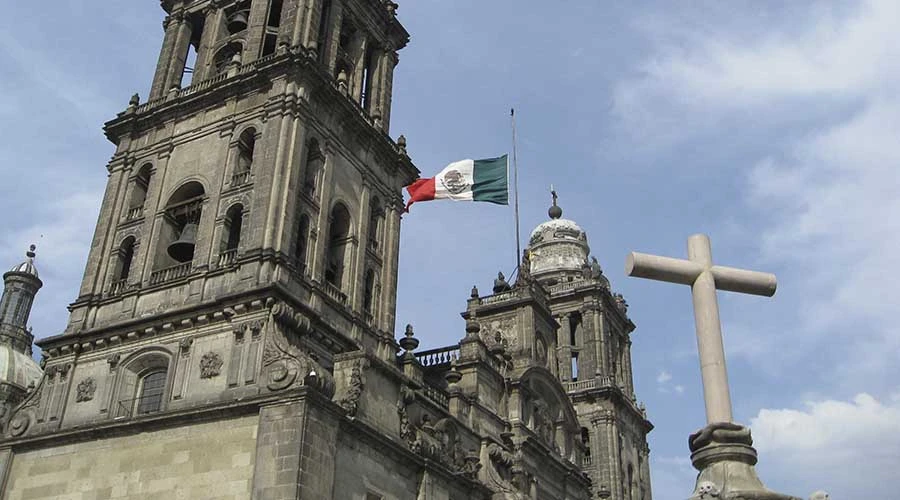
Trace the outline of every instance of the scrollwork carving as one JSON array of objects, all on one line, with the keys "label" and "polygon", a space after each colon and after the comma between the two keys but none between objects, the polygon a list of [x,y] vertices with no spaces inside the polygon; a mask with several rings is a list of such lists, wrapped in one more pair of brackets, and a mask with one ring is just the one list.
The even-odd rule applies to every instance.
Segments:
[{"label": "scrollwork carving", "polygon": [[299,337],[311,332],[311,322],[307,316],[282,302],[271,303],[270,316],[272,320],[265,324],[266,336],[263,354],[263,364],[268,381],[267,388],[273,391],[284,390],[296,384],[309,386],[332,398],[334,392],[334,380],[331,374],[318,363],[315,355],[298,345]]}]

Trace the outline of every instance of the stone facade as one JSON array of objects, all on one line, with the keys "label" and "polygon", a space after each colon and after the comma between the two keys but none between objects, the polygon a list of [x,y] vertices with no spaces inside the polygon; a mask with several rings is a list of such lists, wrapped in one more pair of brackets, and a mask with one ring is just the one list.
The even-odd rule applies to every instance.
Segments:
[{"label": "stone facade", "polygon": [[[432,499],[650,499],[645,435],[651,428],[633,395],[628,335],[634,327],[602,281],[569,267],[553,268],[553,277],[580,274],[578,281],[551,282],[545,273],[532,280],[528,263],[514,287],[483,298],[474,289],[465,310],[466,328],[458,345],[422,352],[411,326],[397,341],[394,332],[402,187],[418,176],[401,136],[396,143],[388,136],[394,64],[409,36],[394,16],[398,5],[388,0],[166,0],[163,43],[148,103],[136,98],[104,128],[116,148],[82,284],[64,333],[38,341],[44,358],[42,375],[0,419],[0,486],[7,499],[79,498]],[[192,86],[179,88],[189,48],[197,51]],[[569,357],[577,350],[582,367],[573,375]],[[576,248],[588,251],[584,234]],[[537,253],[553,254],[552,244]]]}]

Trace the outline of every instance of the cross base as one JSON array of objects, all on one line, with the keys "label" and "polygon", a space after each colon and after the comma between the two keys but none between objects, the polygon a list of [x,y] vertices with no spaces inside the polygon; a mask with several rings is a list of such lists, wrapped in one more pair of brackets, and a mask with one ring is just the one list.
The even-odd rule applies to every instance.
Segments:
[{"label": "cross base", "polygon": [[734,423],[713,423],[690,436],[689,441],[692,463],[699,472],[693,494],[689,500],[800,500],[799,498],[770,491],[763,484],[757,475],[754,466],[757,462],[757,454],[752,445],[752,440],[749,428]]}]

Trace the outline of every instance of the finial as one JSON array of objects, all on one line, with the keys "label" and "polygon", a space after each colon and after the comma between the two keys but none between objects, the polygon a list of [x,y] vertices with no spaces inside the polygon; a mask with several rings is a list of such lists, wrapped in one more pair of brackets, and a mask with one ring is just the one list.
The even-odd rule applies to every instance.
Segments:
[{"label": "finial", "polygon": [[552,205],[548,211],[548,215],[549,215],[551,219],[557,219],[561,218],[562,214],[562,209],[557,205],[558,195],[551,183],[550,190],[552,198]]},{"label": "finial", "polygon": [[129,101],[129,106],[138,106],[140,103],[140,98],[138,93],[134,93],[131,97]]},{"label": "finial", "polygon": [[470,295],[471,298],[479,298],[479,291],[476,285],[473,285]]},{"label": "finial", "polygon": [[32,244],[31,244],[28,251],[26,252],[26,256],[31,259],[35,258],[36,254],[35,252],[36,250],[36,245]]}]

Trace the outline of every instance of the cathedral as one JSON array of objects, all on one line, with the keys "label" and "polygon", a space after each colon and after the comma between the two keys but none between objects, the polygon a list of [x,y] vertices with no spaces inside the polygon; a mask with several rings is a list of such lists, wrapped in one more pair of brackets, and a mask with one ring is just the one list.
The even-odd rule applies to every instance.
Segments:
[{"label": "cathedral", "polygon": [[[533,230],[515,280],[498,275],[491,290],[460,290],[465,328],[457,344],[423,350],[412,326],[398,327],[395,316],[403,188],[420,176],[401,137],[389,136],[394,68],[410,35],[396,18],[397,4],[389,0],[162,0],[165,17],[159,58],[146,103],[137,96],[103,130],[115,149],[85,271],[64,332],[36,341],[42,361],[34,362],[29,314],[41,286],[35,248],[5,274],[0,314],[0,483],[3,500],[75,499],[534,500],[651,500],[648,435],[652,427],[633,390],[628,307],[591,256],[586,233],[553,201],[547,220]],[[182,87],[190,53],[193,58],[189,85]]]}]

